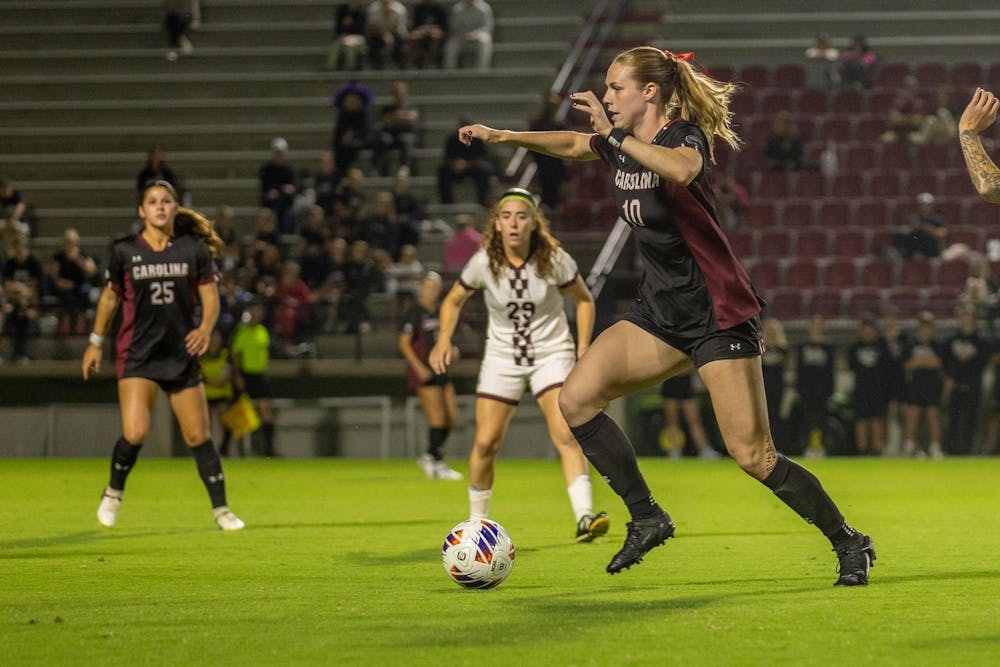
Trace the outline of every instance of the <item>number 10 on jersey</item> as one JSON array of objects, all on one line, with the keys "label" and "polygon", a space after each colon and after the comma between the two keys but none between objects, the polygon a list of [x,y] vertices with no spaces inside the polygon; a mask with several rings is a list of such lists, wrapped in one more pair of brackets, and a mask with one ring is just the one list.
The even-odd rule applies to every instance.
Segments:
[{"label": "number 10 on jersey", "polygon": [[622,218],[631,225],[636,226],[644,226],[641,213],[641,203],[639,199],[626,199],[622,205]]}]

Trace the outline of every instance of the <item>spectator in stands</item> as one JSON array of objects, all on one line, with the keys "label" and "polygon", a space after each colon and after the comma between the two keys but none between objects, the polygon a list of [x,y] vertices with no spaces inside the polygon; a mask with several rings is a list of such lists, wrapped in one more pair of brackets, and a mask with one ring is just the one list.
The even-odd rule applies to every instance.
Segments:
[{"label": "spectator in stands", "polygon": [[853,402],[855,419],[855,443],[858,454],[880,455],[884,448],[886,429],[886,419],[889,402],[892,361],[890,351],[881,337],[874,316],[867,315],[860,320],[858,339],[848,349],[848,365],[854,377]]},{"label": "spectator in stands", "polygon": [[[444,147],[444,161],[438,169],[438,190],[441,203],[448,204],[454,203],[453,187],[455,183],[470,177],[475,183],[478,204],[485,207],[489,205],[489,196],[490,182],[494,172],[485,143],[481,139],[473,138],[467,146],[459,137],[455,131],[449,134]],[[459,122],[459,127],[470,124],[462,118]]]},{"label": "spectator in stands", "polygon": [[292,212],[297,186],[296,172],[294,166],[287,159],[288,143],[283,137],[275,137],[271,143],[271,158],[260,166],[258,173],[260,186],[260,204],[274,212],[278,231],[282,234],[294,234],[294,218]]},{"label": "spectator in stands", "polygon": [[408,34],[408,17],[406,7],[397,0],[372,0],[367,9],[366,23],[368,35],[369,60],[376,69],[384,69],[388,53],[400,70],[405,68],[406,43]]},{"label": "spectator in stands", "polygon": [[878,60],[877,55],[868,43],[867,38],[862,35],[857,35],[852,38],[851,45],[840,53],[840,84],[846,87],[863,88],[870,88],[874,80],[874,73]]},{"label": "spectator in stands", "polygon": [[0,273],[3,280],[3,291],[6,298],[2,308],[6,333],[12,337],[13,357],[17,362],[26,363],[30,360],[28,344],[35,324],[39,316],[39,295],[43,279],[43,268],[40,262],[30,250],[27,238],[21,235],[13,242],[13,255],[7,258]]},{"label": "spectator in stands", "polygon": [[445,45],[444,61],[447,69],[457,69],[463,51],[469,48],[475,49],[477,68],[481,70],[489,69],[492,59],[494,19],[491,6],[483,0],[458,0],[452,8],[449,24],[449,35]]},{"label": "spectator in stands", "polygon": [[241,253],[240,242],[235,226],[235,211],[231,206],[221,205],[216,210],[213,222],[215,230],[225,246],[216,261],[221,272],[228,272],[234,270],[239,262]]},{"label": "spectator in stands", "polygon": [[345,289],[341,303],[339,316],[345,327],[344,332],[349,334],[366,333],[371,329],[370,318],[367,303],[370,294],[379,290],[382,282],[371,256],[369,244],[363,240],[357,240],[350,244],[349,257],[345,266]]},{"label": "spectator in stands", "polygon": [[924,115],[919,128],[908,136],[909,141],[917,146],[932,145],[940,145],[950,143],[957,135],[957,122],[952,108],[949,89],[941,88],[936,92],[934,108]]},{"label": "spectator in stands", "polygon": [[345,174],[353,165],[362,150],[371,146],[374,129],[371,117],[371,107],[374,97],[373,93],[368,86],[352,81],[337,88],[333,94],[333,106],[335,117],[332,148],[337,166]]},{"label": "spectator in stands", "polygon": [[977,315],[991,323],[997,306],[1000,287],[993,278],[991,274],[990,262],[980,256],[975,258],[970,262],[969,274],[960,296],[960,302],[970,304],[976,311]]},{"label": "spectator in stands", "polygon": [[448,12],[442,4],[435,0],[421,0],[414,6],[412,28],[409,35],[410,63],[420,70],[426,66],[441,66],[441,45],[448,34],[449,29],[448,20]]},{"label": "spectator in stands", "polygon": [[887,116],[887,130],[879,137],[883,143],[903,143],[909,141],[911,136],[921,128],[925,114],[925,104],[920,95],[916,78],[912,76],[907,76],[903,83],[903,87],[899,89],[897,96]]},{"label": "spectator in stands", "polygon": [[272,309],[274,321],[274,330],[279,344],[283,345],[286,356],[294,356],[294,346],[301,341],[302,335],[307,332],[311,317],[311,308],[316,299],[311,290],[301,278],[301,267],[296,261],[288,260],[282,263],[280,277],[276,283],[272,299]]},{"label": "spectator in stands", "polygon": [[786,414],[784,408],[786,404],[785,395],[786,383],[785,376],[789,351],[787,338],[781,321],[774,318],[768,318],[763,321],[762,330],[764,352],[761,356],[764,387],[768,411],[768,416],[773,440],[778,451],[788,451],[788,439]]},{"label": "spectator in stands", "polygon": [[352,240],[360,239],[366,241],[372,249],[382,249],[394,256],[397,251],[394,199],[391,192],[383,191],[376,195],[372,212],[363,219],[361,225],[352,236]]},{"label": "spectator in stands", "polygon": [[166,163],[164,153],[161,147],[155,146],[149,149],[146,162],[138,174],[136,181],[137,192],[142,192],[146,185],[151,181],[161,180],[170,183],[177,192],[182,192],[180,181],[174,172]]},{"label": "spectator in stands", "polygon": [[687,438],[681,424],[682,415],[692,441],[697,449],[699,458],[707,460],[720,458],[720,454],[711,445],[706,434],[701,412],[701,406],[694,393],[692,378],[692,370],[669,378],[661,384],[660,392],[663,402],[665,425],[660,434],[659,439],[661,448],[672,459],[680,459],[683,455]]},{"label": "spectator in stands", "polygon": [[800,400],[801,412],[797,446],[805,452],[806,456],[816,457],[825,456],[824,431],[828,415],[828,403],[834,392],[835,347],[825,340],[825,321],[821,315],[813,315],[809,321],[808,339],[796,349],[796,391]]},{"label": "spectator in stands", "polygon": [[840,50],[834,47],[828,35],[824,34],[817,34],[813,45],[804,51],[805,64],[805,82],[807,87],[817,89],[822,88],[831,89],[840,84],[840,73],[839,66]]},{"label": "spectator in stands", "polygon": [[349,70],[358,70],[362,68],[367,49],[367,38],[366,15],[364,0],[349,0],[338,5],[336,9],[333,32],[333,41],[329,47],[326,65],[328,69],[339,68]]},{"label": "spectator in stands", "polygon": [[332,151],[322,151],[320,159],[320,165],[318,171],[314,174],[311,192],[313,204],[320,206],[326,217],[332,217],[334,209],[334,199],[343,177],[342,173],[338,170]]},{"label": "spectator in stands", "polygon": [[978,87],[972,98],[960,117],[958,127],[961,145],[970,177],[977,191],[984,200],[993,203],[1000,203],[1000,169],[987,154],[979,135],[995,123],[1000,103],[993,94]]},{"label": "spectator in stands", "polygon": [[475,228],[473,215],[465,214],[458,214],[455,219],[455,233],[445,244],[443,252],[443,268],[448,273],[458,273],[468,261],[479,249],[481,242],[481,233]]},{"label": "spectator in stands", "polygon": [[340,237],[335,237],[328,242],[322,281],[315,290],[321,309],[320,317],[322,321],[321,327],[324,332],[329,333],[336,331],[338,316],[338,308],[345,290],[348,253],[348,245],[345,239]]},{"label": "spectator in stands", "polygon": [[376,169],[381,176],[387,176],[389,172],[388,161],[390,151],[397,151],[399,155],[399,166],[412,169],[412,160],[414,148],[420,143],[420,110],[409,100],[407,83],[398,80],[393,83],[393,101],[382,108],[374,144],[374,162]]},{"label": "spectator in stands", "polygon": [[386,276],[386,282],[392,282],[392,287],[387,289],[390,293],[415,298],[418,294],[421,280],[426,272],[424,265],[419,259],[416,246],[411,244],[405,244],[400,248],[399,259],[392,263]]},{"label": "spectator in stands", "polygon": [[409,190],[410,178],[410,173],[408,169],[401,169],[397,172],[392,191],[395,203],[395,209],[397,223],[407,225],[416,235],[416,240],[411,242],[415,245],[419,242],[420,226],[423,219],[423,207],[417,197]]},{"label": "spectator in stands", "polygon": [[942,352],[940,345],[935,341],[935,318],[930,312],[924,312],[919,316],[916,339],[906,347],[903,352],[905,437],[903,448],[903,456],[926,456],[922,450],[918,451],[917,442],[921,416],[926,416],[929,442],[928,453],[934,458],[940,458],[944,455],[941,446],[940,407],[943,396],[944,382]]},{"label": "spectator in stands", "polygon": [[748,189],[742,184],[738,182],[732,173],[727,172],[717,180],[713,182],[720,221],[726,229],[734,229],[740,226],[744,219],[746,211],[750,203],[750,197]]},{"label": "spectator in stands", "polygon": [[918,257],[933,258],[941,255],[946,223],[944,217],[934,209],[935,197],[930,193],[924,192],[917,195],[918,208],[907,229],[898,231],[893,235],[893,251],[903,258]]},{"label": "spectator in stands", "polygon": [[[0,176],[0,227],[9,230],[13,233],[28,234],[27,229],[23,222],[27,207],[20,193],[7,178]],[[6,249],[4,254],[9,254]]]},{"label": "spectator in stands", "polygon": [[964,304],[955,309],[960,329],[944,343],[942,360],[946,377],[944,393],[948,403],[948,434],[946,449],[948,455],[966,455],[977,453],[974,443],[978,426],[984,373],[992,354],[991,343],[978,332],[975,308],[970,304]]},{"label": "spectator in stands", "polygon": [[[558,207],[560,200],[560,191],[562,183],[565,179],[566,165],[564,160],[540,153],[532,153],[537,168],[540,190],[540,203],[550,211]],[[529,121],[529,131],[561,131],[567,129],[566,124],[556,119],[562,99],[555,91],[548,91],[539,114]]]},{"label": "spectator in stands", "polygon": [[768,138],[765,153],[769,169],[773,171],[799,171],[805,169],[804,144],[797,126],[789,111],[782,111],[777,114],[773,123],[771,136]]},{"label": "spectator in stands", "polygon": [[253,303],[243,316],[243,320],[234,332],[230,345],[232,355],[234,374],[234,385],[238,391],[245,391],[253,401],[261,421],[260,431],[263,439],[260,453],[267,457],[276,456],[275,445],[275,413],[272,388],[269,375],[270,349],[270,332],[264,323],[265,309],[260,303]]},{"label": "spectator in stands", "polygon": [[97,268],[95,261],[80,249],[78,232],[73,228],[67,228],[64,233],[64,241],[63,248],[53,256],[49,271],[49,277],[52,291],[59,304],[60,320],[58,331],[63,335],[71,333],[82,334],[87,332],[87,311],[90,307],[91,278],[96,274]]},{"label": "spectator in stands", "polygon": [[199,29],[201,23],[200,0],[164,0],[165,16],[165,26],[168,38],[168,50],[166,56],[168,60],[175,61],[178,56],[178,49],[185,54],[193,53],[193,45],[189,36],[189,31]]}]

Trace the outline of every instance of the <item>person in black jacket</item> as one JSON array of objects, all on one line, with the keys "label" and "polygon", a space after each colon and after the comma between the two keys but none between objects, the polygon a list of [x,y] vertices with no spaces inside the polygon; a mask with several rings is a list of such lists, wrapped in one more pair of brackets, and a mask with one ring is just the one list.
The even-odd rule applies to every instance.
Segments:
[{"label": "person in black jacket", "polygon": [[973,452],[980,408],[984,370],[991,359],[990,343],[978,333],[974,305],[960,305],[956,313],[959,324],[959,331],[946,341],[943,351],[945,375],[945,394],[948,398],[948,437],[945,442],[946,451],[950,455],[967,455]]},{"label": "person in black jacket", "polygon": [[865,316],[860,322],[859,339],[848,350],[848,365],[854,376],[853,402],[855,421],[855,442],[858,454],[880,454],[884,446],[886,433],[886,418],[889,404],[892,361],[888,347],[881,337],[874,318]]},{"label": "person in black jacket", "polygon": [[827,405],[833,393],[835,352],[833,345],[825,341],[824,324],[823,316],[813,315],[810,320],[808,340],[799,346],[796,351],[796,390],[800,399],[802,411],[797,443],[808,456],[823,456],[825,452],[823,441],[823,430],[828,414]]},{"label": "person in black jacket", "polygon": [[919,316],[916,338],[903,351],[905,436],[903,451],[904,456],[925,456],[924,452],[917,450],[916,442],[921,415],[926,415],[930,442],[928,452],[934,459],[943,457],[941,446],[940,409],[944,388],[943,353],[938,342],[934,340],[935,320],[931,313],[925,312]]}]

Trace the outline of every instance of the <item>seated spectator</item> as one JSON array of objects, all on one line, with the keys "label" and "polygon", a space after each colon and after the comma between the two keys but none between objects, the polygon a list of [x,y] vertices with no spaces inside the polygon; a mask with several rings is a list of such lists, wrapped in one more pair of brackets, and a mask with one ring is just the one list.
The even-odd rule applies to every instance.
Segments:
[{"label": "seated spectator", "polygon": [[878,59],[877,55],[871,48],[863,35],[857,35],[852,38],[851,45],[840,53],[840,84],[846,87],[861,88],[870,88],[874,79],[874,72]]},{"label": "seated spectator", "polygon": [[283,137],[277,137],[271,141],[271,159],[261,165],[258,172],[260,187],[260,204],[274,212],[279,233],[284,234],[294,233],[293,207],[297,185],[295,167],[287,160],[288,143]]},{"label": "seated spectator", "polygon": [[401,247],[399,259],[391,264],[386,274],[387,291],[403,296],[415,298],[418,293],[421,280],[426,271],[425,267],[419,259],[416,246],[411,244],[405,244]]},{"label": "seated spectator", "polygon": [[303,221],[299,234],[303,241],[302,253],[309,254],[321,252],[325,245],[327,240],[331,235],[330,231],[326,224],[324,212],[321,207],[314,205],[308,209]]},{"label": "seated spectator", "polygon": [[248,254],[248,258],[257,268],[261,265],[263,255],[270,254],[272,250],[280,254],[281,241],[277,229],[275,216],[270,209],[262,207],[257,211],[251,243]]},{"label": "seated spectator", "polygon": [[369,60],[376,69],[383,69],[389,53],[399,69],[405,69],[405,52],[408,33],[408,16],[405,6],[397,0],[374,0],[368,5],[366,20],[368,39]]},{"label": "seated spectator", "polygon": [[182,189],[178,178],[171,168],[166,164],[163,150],[159,146],[155,146],[149,149],[146,162],[138,174],[136,180],[137,192],[141,192],[147,183],[151,181],[160,180],[165,181],[171,184],[177,193],[182,193]]},{"label": "seated spectator", "polygon": [[920,97],[916,79],[911,76],[906,78],[888,114],[887,120],[888,130],[881,135],[880,140],[884,143],[900,143],[908,141],[911,135],[920,129],[925,113],[924,101]]},{"label": "seated spectator", "polygon": [[421,0],[414,6],[413,15],[413,27],[409,34],[410,64],[421,70],[426,66],[441,66],[440,52],[441,44],[448,33],[448,12],[441,3],[434,0]]},{"label": "seated spectator", "polygon": [[280,343],[290,346],[301,342],[301,338],[308,326],[311,316],[311,307],[315,300],[313,293],[301,278],[299,263],[289,260],[282,264],[279,278],[275,285],[272,297],[274,320],[274,331]]},{"label": "seated spectator", "polygon": [[341,204],[345,210],[348,221],[359,218],[367,200],[364,183],[364,173],[360,168],[352,167],[347,172],[336,195],[335,204]]},{"label": "seated spectator", "polygon": [[189,31],[199,29],[201,20],[200,7],[200,0],[164,0],[164,6],[166,11],[165,22],[168,40],[168,50],[166,56],[168,60],[175,61],[178,56],[178,49],[185,54],[193,53],[194,48],[189,36]]},{"label": "seated spectator", "polygon": [[0,175],[0,258],[14,254],[15,241],[21,236],[27,237],[31,231],[24,219],[27,207],[19,191],[15,189],[10,181]]},{"label": "seated spectator", "polygon": [[720,221],[726,229],[735,229],[741,225],[750,202],[749,192],[745,186],[736,181],[735,176],[730,173],[726,173],[714,183],[718,211],[720,215]]},{"label": "seated spectator", "polygon": [[804,158],[804,143],[797,127],[790,113],[786,111],[781,111],[776,115],[772,128],[772,132],[767,142],[765,153],[769,169],[773,171],[799,171],[805,169]]},{"label": "seated spectator", "polygon": [[455,217],[456,232],[445,244],[443,254],[443,268],[446,273],[459,273],[467,262],[478,250],[481,244],[481,235],[474,225],[474,218],[467,214],[461,214]]},{"label": "seated spectator", "polygon": [[396,80],[393,85],[393,101],[382,108],[375,140],[374,164],[381,177],[389,174],[388,159],[390,151],[397,151],[399,155],[399,166],[412,169],[413,150],[420,142],[420,110],[409,100],[407,83]]},{"label": "seated spectator", "polygon": [[6,260],[0,273],[3,283],[3,290],[6,300],[2,307],[5,332],[12,337],[14,359],[23,363],[30,361],[28,344],[35,324],[39,316],[39,292],[43,278],[43,268],[36,256],[30,251],[27,238],[21,235],[13,243],[13,253]]},{"label": "seated spectator", "polygon": [[367,333],[371,329],[370,318],[367,303],[369,295],[381,289],[382,281],[371,256],[368,243],[363,240],[357,240],[350,244],[349,257],[345,266],[344,276],[345,286],[338,317],[343,324],[345,334]]},{"label": "seated spectator", "polygon": [[941,255],[946,222],[943,216],[934,209],[934,196],[930,193],[925,192],[917,195],[918,209],[907,229],[896,232],[893,237],[893,250],[900,256],[905,258],[916,257],[935,258]]},{"label": "seated spectator", "polygon": [[837,48],[833,47],[829,36],[825,34],[820,34],[815,37],[815,44],[804,51],[806,84],[807,88],[822,89],[831,89],[840,84],[840,72],[837,64],[841,53]]},{"label": "seated spectator", "polygon": [[221,205],[216,210],[213,222],[215,230],[225,245],[221,255],[216,261],[221,271],[226,272],[234,270],[240,259],[241,252],[240,239],[235,228],[236,218],[234,209],[227,205]]},{"label": "seated spectator", "polygon": [[[475,183],[478,204],[488,207],[490,182],[494,172],[485,143],[479,139],[472,139],[469,145],[463,144],[456,131],[449,134],[444,147],[444,161],[438,171],[438,190],[441,203],[448,204],[454,203],[453,184],[470,177]],[[459,121],[459,127],[469,124],[464,119]]]},{"label": "seated spectator", "polygon": [[91,280],[97,271],[96,263],[79,248],[79,235],[75,229],[69,227],[64,233],[64,248],[54,255],[50,266],[49,275],[52,292],[58,302],[60,312],[59,333],[65,335],[71,333],[82,334],[87,332],[87,312],[90,307]]},{"label": "seated spectator", "polygon": [[315,290],[318,300],[322,304],[320,318],[322,322],[322,330],[327,333],[335,331],[337,327],[339,306],[345,290],[348,255],[348,244],[344,238],[336,237],[327,242],[326,255],[322,265],[323,279]]},{"label": "seated spectator", "polygon": [[332,148],[336,164],[343,174],[351,168],[362,150],[371,146],[374,130],[371,118],[371,106],[374,96],[370,88],[353,81],[338,87],[333,94],[333,108],[336,116],[333,133],[333,143]]},{"label": "seated spectator", "polygon": [[409,191],[410,173],[408,169],[401,169],[397,172],[392,191],[395,202],[395,209],[397,222],[411,227],[417,233],[417,241],[414,242],[415,246],[419,241],[420,225],[423,218],[423,207],[415,195]]},{"label": "seated spectator", "polygon": [[918,129],[909,135],[908,140],[917,146],[949,144],[957,137],[957,121],[951,105],[950,94],[947,88],[942,88],[937,91],[934,108],[924,115]]},{"label": "seated spectator", "polygon": [[349,0],[338,5],[336,10],[334,22],[334,36],[328,52],[326,67],[332,69],[361,70],[367,50],[367,44],[366,13],[363,0]]},{"label": "seated spectator", "polygon": [[[537,169],[540,187],[540,203],[550,210],[557,208],[560,202],[560,188],[565,179],[566,165],[562,159],[540,153],[532,153]],[[538,115],[529,121],[529,131],[562,131],[567,129],[566,125],[556,118],[562,99],[556,92],[549,91]]]},{"label": "seated spectator", "polygon": [[366,241],[372,249],[380,249],[386,251],[392,256],[397,252],[397,248],[394,199],[390,192],[384,191],[376,195],[372,212],[364,218],[361,225],[352,236],[352,239],[361,239]]},{"label": "seated spectator", "polygon": [[492,61],[494,20],[492,8],[483,0],[459,0],[452,8],[449,23],[449,35],[445,44],[444,63],[447,69],[457,69],[463,51],[472,48],[475,52],[477,69],[488,70]]},{"label": "seated spectator", "polygon": [[324,212],[325,216],[329,217],[333,216],[333,208],[334,198],[343,176],[338,170],[334,158],[333,151],[322,151],[319,170],[313,175],[312,199],[315,205],[320,206]]}]

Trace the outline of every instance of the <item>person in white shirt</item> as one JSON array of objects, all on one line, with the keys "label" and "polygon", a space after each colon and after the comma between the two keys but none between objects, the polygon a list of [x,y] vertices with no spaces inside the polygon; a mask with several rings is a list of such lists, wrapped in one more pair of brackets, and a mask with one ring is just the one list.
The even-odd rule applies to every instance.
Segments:
[{"label": "person in white shirt", "polygon": [[467,47],[475,47],[477,68],[481,70],[489,69],[492,60],[494,19],[492,9],[488,3],[483,0],[460,0],[452,7],[449,25],[449,36],[445,43],[444,64],[446,69],[455,69],[458,65],[460,53]]},{"label": "person in white shirt", "polygon": [[[546,419],[550,437],[561,458],[564,476],[577,523],[576,541],[587,542],[606,533],[609,525],[605,512],[593,513],[588,463],[558,408],[559,388],[577,360],[589,346],[595,315],[594,300],[579,274],[576,263],[548,231],[549,224],[530,192],[516,187],[501,196],[484,231],[482,248],[469,260],[441,306],[438,339],[428,359],[434,372],[443,374],[453,359],[452,337],[462,305],[477,291],[482,289],[489,316],[487,339],[476,392],[476,434],[469,465],[470,518],[487,518],[494,480],[494,465],[515,410],[526,388],[530,387]],[[571,298],[576,308],[577,343],[573,341],[563,305],[563,292]]]}]

